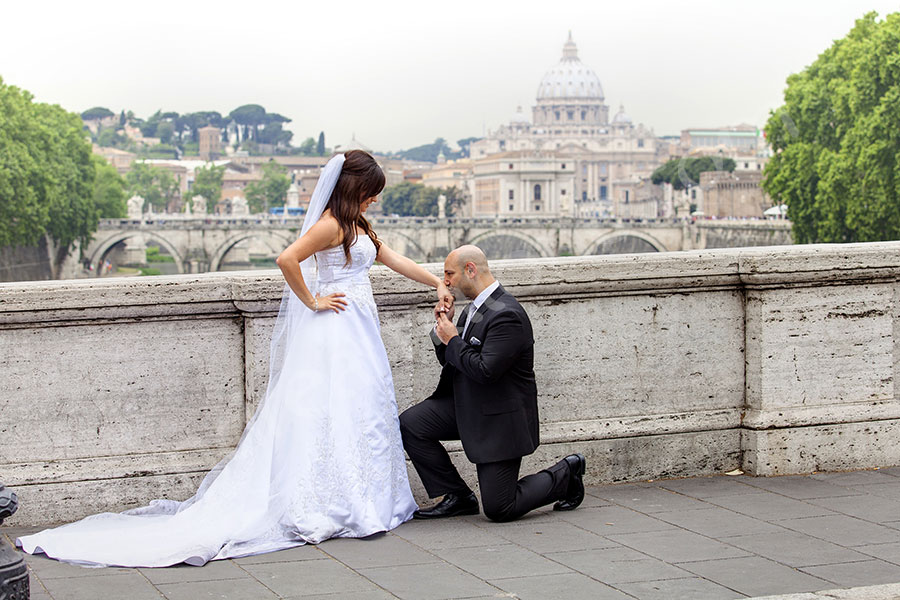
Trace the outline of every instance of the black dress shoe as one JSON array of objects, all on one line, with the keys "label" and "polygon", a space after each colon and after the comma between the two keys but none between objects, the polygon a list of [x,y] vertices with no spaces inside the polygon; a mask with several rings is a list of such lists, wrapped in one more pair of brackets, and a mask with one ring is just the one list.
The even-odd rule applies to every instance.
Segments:
[{"label": "black dress shoe", "polygon": [[459,495],[452,493],[446,494],[440,502],[431,508],[422,510],[416,510],[412,516],[416,519],[431,519],[449,517],[461,515],[474,515],[479,514],[479,506],[477,498],[473,492],[469,492],[468,495]]},{"label": "black dress shoe", "polygon": [[585,491],[583,480],[586,468],[586,458],[581,454],[573,454],[564,458],[569,468],[569,481],[566,496],[562,499],[554,504],[553,510],[560,511],[565,511],[574,510],[584,501]]}]

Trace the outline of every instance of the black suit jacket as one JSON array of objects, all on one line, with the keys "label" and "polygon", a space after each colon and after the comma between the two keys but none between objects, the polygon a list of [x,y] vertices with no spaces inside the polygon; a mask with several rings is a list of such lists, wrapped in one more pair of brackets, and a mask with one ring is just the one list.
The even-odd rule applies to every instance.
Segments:
[{"label": "black suit jacket", "polygon": [[534,343],[532,327],[527,314],[517,300],[500,286],[490,296],[473,316],[463,339],[457,335],[446,346],[431,332],[438,360],[443,366],[438,386],[430,399],[454,402],[458,430],[467,459],[477,464],[518,458],[532,453],[539,444],[539,430],[536,385],[534,371]]}]

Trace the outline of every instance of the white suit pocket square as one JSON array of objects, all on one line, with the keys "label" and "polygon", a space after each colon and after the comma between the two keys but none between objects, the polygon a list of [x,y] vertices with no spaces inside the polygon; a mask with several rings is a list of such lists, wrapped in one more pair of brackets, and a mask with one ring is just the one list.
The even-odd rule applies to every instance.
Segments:
[{"label": "white suit pocket square", "polygon": [[481,345],[482,342],[478,338],[473,336],[469,340],[470,345],[476,346]]}]

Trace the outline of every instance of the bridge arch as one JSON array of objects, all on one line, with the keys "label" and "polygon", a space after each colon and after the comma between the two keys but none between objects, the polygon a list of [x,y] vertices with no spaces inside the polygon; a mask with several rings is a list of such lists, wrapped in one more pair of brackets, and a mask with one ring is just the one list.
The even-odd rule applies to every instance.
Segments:
[{"label": "bridge arch", "polygon": [[[429,259],[429,253],[425,251],[417,241],[407,234],[399,230],[385,228],[383,236],[379,234],[379,239],[388,240],[392,238],[402,238],[406,245],[403,254],[409,258],[416,260],[420,260],[424,261]],[[409,248],[413,249],[412,253]]]},{"label": "bridge arch", "polygon": [[[644,232],[636,230],[621,231],[616,230],[600,236],[587,245],[585,255],[624,253],[666,252],[667,248],[656,238]],[[611,250],[617,246],[622,249],[617,251],[601,251],[605,248]]]},{"label": "bridge arch", "polygon": [[90,263],[98,277],[101,271],[100,267],[104,258],[114,246],[133,237],[142,236],[145,241],[151,240],[158,243],[167,250],[174,260],[179,274],[185,273],[184,262],[183,258],[176,248],[167,240],[163,237],[152,232],[146,231],[128,231],[114,233],[97,246],[89,258]]},{"label": "bridge arch", "polygon": [[[515,230],[506,230],[501,232],[489,231],[477,235],[466,243],[479,246],[485,253],[489,259],[516,258],[530,258],[549,257],[555,255],[536,239],[528,235]],[[505,253],[514,255],[500,255]]]},{"label": "bridge arch", "polygon": [[214,272],[219,270],[222,261],[229,251],[236,245],[250,238],[268,238],[276,240],[283,249],[289,246],[296,238],[287,236],[279,232],[267,230],[252,230],[239,233],[232,236],[220,245],[213,253],[209,265],[209,271]]}]

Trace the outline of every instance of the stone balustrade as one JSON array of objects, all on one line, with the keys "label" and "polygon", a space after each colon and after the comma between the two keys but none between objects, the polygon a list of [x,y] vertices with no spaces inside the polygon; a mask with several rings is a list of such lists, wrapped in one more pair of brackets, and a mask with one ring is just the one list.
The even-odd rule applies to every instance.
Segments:
[{"label": "stone balustrade", "polygon": [[[543,444],[522,466],[525,473],[575,451],[586,453],[590,483],[723,473],[738,468],[760,476],[900,464],[900,402],[894,385],[900,366],[900,242],[869,244],[776,247],[652,254],[499,261],[492,266],[499,281],[523,302],[534,324]],[[2,284],[0,291],[0,478],[18,493],[22,507],[11,524],[50,524],[105,510],[121,510],[159,497],[186,498],[206,472],[232,449],[266,389],[269,334],[284,286],[278,271]],[[426,396],[437,382],[438,368],[427,333],[431,323],[432,292],[379,266],[371,275],[401,410]],[[456,443],[449,446],[470,482],[475,476]],[[424,500],[417,476],[410,471],[418,499]]]}]

